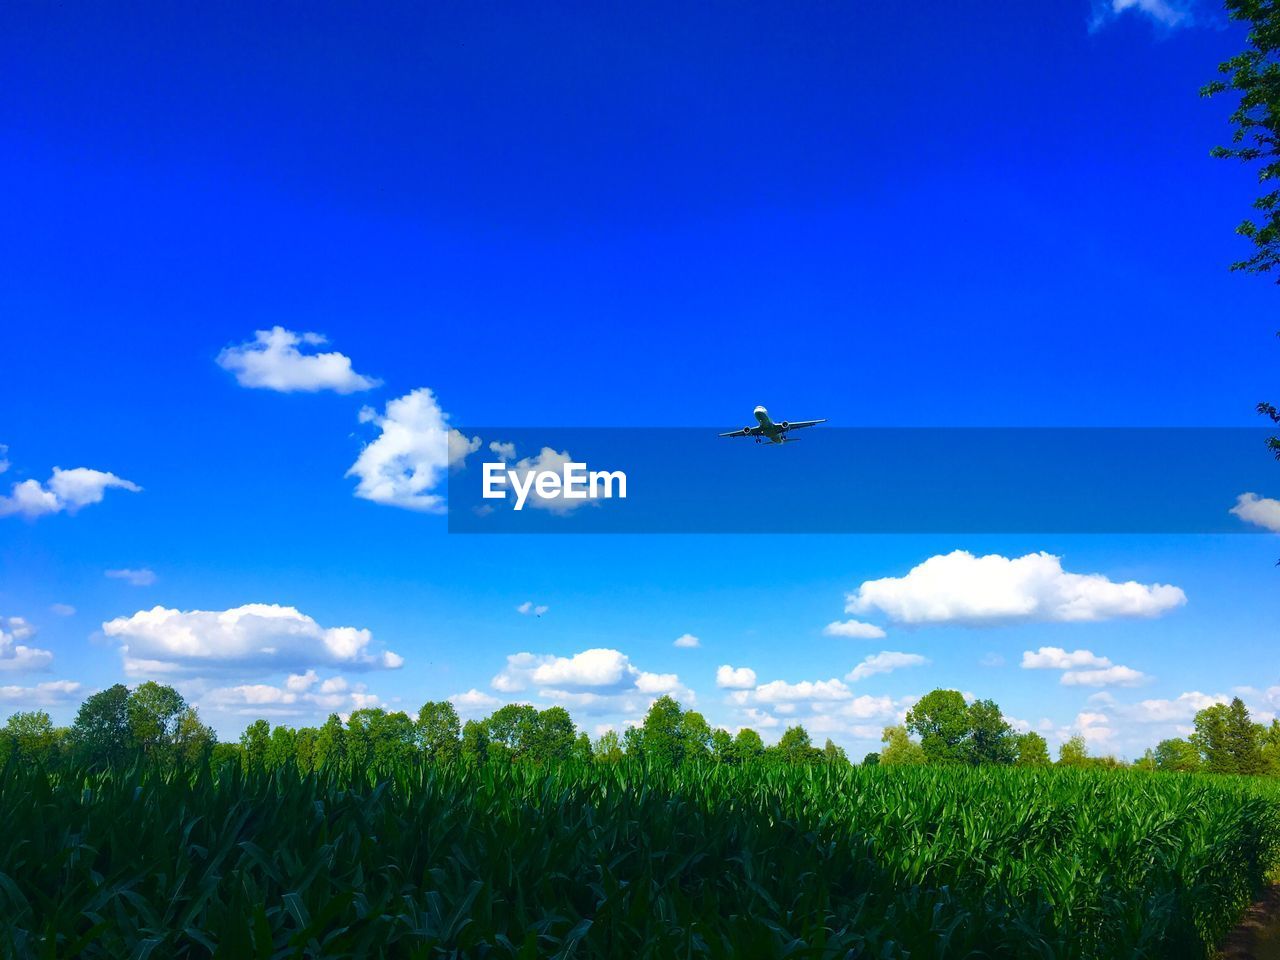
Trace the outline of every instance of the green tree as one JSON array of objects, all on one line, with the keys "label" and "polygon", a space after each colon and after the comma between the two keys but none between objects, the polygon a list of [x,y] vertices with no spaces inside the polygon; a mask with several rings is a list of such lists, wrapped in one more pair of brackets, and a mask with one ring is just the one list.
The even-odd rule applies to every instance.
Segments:
[{"label": "green tree", "polygon": [[741,728],[734,738],[732,754],[736,763],[747,763],[758,759],[764,755],[765,748],[761,735],[751,728]]},{"label": "green tree", "polygon": [[114,765],[124,762],[134,754],[136,747],[132,737],[129,710],[129,690],[124,684],[116,684],[87,698],[80,706],[70,732],[71,745],[85,761],[93,764]]},{"label": "green tree", "polygon": [[1180,772],[1195,772],[1201,769],[1202,763],[1200,752],[1196,745],[1184,738],[1171,738],[1162,741],[1156,746],[1153,757],[1156,769]]},{"label": "green tree", "polygon": [[712,732],[710,749],[713,760],[719,763],[733,763],[733,738],[726,729],[717,728]]},{"label": "green tree", "polygon": [[553,706],[535,714],[526,729],[518,751],[521,759],[543,764],[567,760],[571,756],[576,738],[576,729],[568,712],[563,707]]},{"label": "green tree", "polygon": [[588,734],[583,730],[574,741],[571,753],[571,759],[580,763],[590,763],[594,758],[592,743]]},{"label": "green tree", "polygon": [[847,766],[851,764],[844,749],[838,746],[829,738],[827,738],[822,753],[824,762],[830,765]]},{"label": "green tree", "polygon": [[1058,764],[1070,767],[1083,767],[1088,765],[1089,760],[1086,741],[1082,735],[1075,735],[1060,746]]},{"label": "green tree", "polygon": [[487,731],[484,723],[476,720],[469,720],[463,725],[460,743],[459,755],[463,762],[472,765],[484,763],[487,759],[489,745]]},{"label": "green tree", "polygon": [[1263,772],[1272,776],[1280,775],[1280,720],[1273,719],[1270,725],[1263,730],[1260,736]]},{"label": "green tree", "polygon": [[261,770],[266,768],[267,757],[271,739],[271,730],[269,722],[264,719],[258,719],[251,723],[242,734],[240,740],[242,762],[246,770]]},{"label": "green tree", "polygon": [[461,725],[458,715],[452,703],[445,701],[429,701],[422,706],[417,716],[417,731],[419,743],[426,758],[433,762],[451,762],[459,756]]},{"label": "green tree", "polygon": [[9,717],[4,729],[4,733],[18,759],[24,762],[47,764],[53,759],[58,737],[48,712],[43,711],[17,712]]},{"label": "green tree", "polygon": [[297,753],[296,734],[294,730],[284,725],[278,725],[272,729],[264,756],[264,765],[269,771],[296,764],[297,760]]},{"label": "green tree", "polygon": [[1015,737],[1016,757],[1015,763],[1020,766],[1049,766],[1051,761],[1045,738],[1034,731],[1029,731]]},{"label": "green tree", "polygon": [[682,713],[679,703],[669,696],[665,695],[656,700],[648,712],[643,723],[641,749],[646,760],[665,766],[678,766],[684,759],[684,741],[682,733]]},{"label": "green tree", "polygon": [[924,696],[906,714],[906,728],[920,737],[920,744],[929,763],[944,764],[970,762],[971,756],[967,742],[971,729],[970,713],[961,693],[957,691],[937,689]]},{"label": "green tree", "polygon": [[689,709],[682,714],[680,724],[680,733],[683,745],[684,761],[697,761],[709,759],[711,754],[712,730],[702,714]]},{"label": "green tree", "polygon": [[1194,721],[1195,732],[1191,738],[1203,759],[1205,770],[1214,773],[1251,775],[1261,773],[1264,768],[1261,733],[1257,725],[1252,721],[1242,700],[1238,696],[1228,704],[1215,704],[1198,712]]},{"label": "green tree", "polygon": [[[1219,64],[1218,71],[1225,78],[1208,84],[1201,91],[1202,97],[1232,91],[1239,99],[1229,121],[1234,127],[1230,147],[1218,146],[1211,151],[1213,156],[1256,164],[1259,183],[1270,185],[1280,177],[1280,6],[1273,0],[1224,0],[1230,18],[1250,24],[1246,50]],[[1253,202],[1261,222],[1246,218],[1237,229],[1237,233],[1251,240],[1255,248],[1252,256],[1233,265],[1232,269],[1260,273],[1270,272],[1280,261],[1280,191],[1268,190]]]},{"label": "green tree", "polygon": [[597,761],[613,763],[622,760],[624,755],[621,747],[620,740],[616,731],[611,729],[603,732],[596,742],[594,749],[594,756]]},{"label": "green tree", "polygon": [[310,727],[298,728],[295,734],[295,759],[299,770],[305,772],[312,772],[317,769],[316,762],[316,749],[319,731]]},{"label": "green tree", "polygon": [[1005,765],[1013,763],[1017,755],[1017,742],[1013,729],[1003,717],[999,708],[993,700],[977,700],[968,707],[969,732],[968,741],[968,761],[974,764],[1000,764]]},{"label": "green tree", "polygon": [[774,749],[777,756],[785,762],[795,764],[803,764],[813,762],[821,756],[821,752],[813,747],[810,736],[802,725],[796,725],[787,728],[782,735]]},{"label": "green tree", "polygon": [[180,719],[187,707],[185,700],[174,688],[150,680],[141,684],[130,693],[127,703],[128,719],[133,742],[149,755],[172,756]]},{"label": "green tree", "polygon": [[173,736],[173,750],[176,756],[189,765],[203,762],[209,757],[217,739],[214,730],[201,722],[197,709],[187,705],[178,716]]},{"label": "green tree", "polygon": [[890,726],[883,729],[882,741],[885,745],[879,754],[878,763],[886,765],[918,765],[926,763],[928,759],[922,745],[910,739],[910,735],[906,726]]},{"label": "green tree", "polygon": [[491,755],[495,753],[494,748],[499,748],[500,754],[510,759],[517,759],[528,749],[533,731],[538,721],[538,712],[533,706],[526,704],[506,704],[488,717],[484,722]]},{"label": "green tree", "polygon": [[328,766],[337,766],[346,762],[346,734],[340,716],[331,713],[317,733],[313,753],[312,769],[319,770]]},{"label": "green tree", "polygon": [[869,752],[864,756],[861,766],[877,766],[881,761],[881,757],[879,753],[875,752]]}]

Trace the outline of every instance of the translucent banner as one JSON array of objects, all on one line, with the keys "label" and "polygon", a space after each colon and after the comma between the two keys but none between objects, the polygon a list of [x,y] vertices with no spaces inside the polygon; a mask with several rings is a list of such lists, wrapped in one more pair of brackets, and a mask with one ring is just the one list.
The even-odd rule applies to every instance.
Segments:
[{"label": "translucent banner", "polygon": [[460,427],[453,438],[448,486],[448,530],[453,533],[1025,533],[1245,533],[1280,528],[1280,468],[1264,445],[1268,431],[1243,428],[838,428],[821,425],[788,434],[785,445],[743,437],[722,438],[718,429],[666,428]]}]

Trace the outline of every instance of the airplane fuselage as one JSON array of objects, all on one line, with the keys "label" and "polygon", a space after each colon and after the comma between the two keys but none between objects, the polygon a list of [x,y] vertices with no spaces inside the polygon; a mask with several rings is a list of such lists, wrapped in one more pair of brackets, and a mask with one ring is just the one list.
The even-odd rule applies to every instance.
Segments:
[{"label": "airplane fuselage", "polygon": [[779,425],[774,423],[769,416],[766,408],[762,405],[758,405],[753,412],[759,427],[759,437],[775,443],[781,443],[785,430]]}]

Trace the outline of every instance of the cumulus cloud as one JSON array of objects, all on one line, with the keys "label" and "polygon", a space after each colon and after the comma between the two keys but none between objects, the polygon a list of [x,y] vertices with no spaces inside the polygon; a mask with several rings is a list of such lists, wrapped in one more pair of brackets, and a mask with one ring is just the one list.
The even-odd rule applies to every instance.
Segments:
[{"label": "cumulus cloud", "polygon": [[997,554],[977,557],[966,551],[957,550],[949,554],[930,557],[903,576],[867,581],[847,597],[846,611],[852,613],[881,612],[897,622],[907,624],[961,624],[975,626],[1035,621],[1082,622],[1124,617],[1155,617],[1186,603],[1186,596],[1178,586],[1113,581],[1101,574],[1078,574],[1065,571],[1059,557],[1042,552],[1011,559]]},{"label": "cumulus cloud", "polygon": [[10,685],[0,686],[0,703],[12,706],[49,706],[67,702],[78,697],[82,687],[79,682],[61,680],[40,683],[29,687]]},{"label": "cumulus cloud", "polygon": [[1054,669],[1065,670],[1082,667],[1106,667],[1112,663],[1109,659],[1096,655],[1090,651],[1081,649],[1070,652],[1058,647],[1041,647],[1035,652],[1027,651],[1023,653],[1021,665],[1023,669]]},{"label": "cumulus cloud", "polygon": [[746,667],[735,668],[729,665],[722,665],[717,669],[716,682],[718,687],[730,689],[747,689],[755,686],[757,677],[755,671]]},{"label": "cumulus cloud", "polygon": [[274,604],[249,604],[221,611],[182,611],[158,606],[103,623],[103,632],[120,643],[126,671],[132,674],[168,674],[220,668],[288,669],[315,666],[341,666],[351,669],[395,669],[403,664],[403,658],[389,651],[374,651],[370,630],[346,626],[326,628],[293,607]]},{"label": "cumulus cloud", "polygon": [[1063,685],[1100,687],[1109,686],[1136,686],[1149,680],[1146,675],[1134,669],[1120,665],[1114,665],[1105,668],[1082,670],[1069,670],[1063,674],[1060,681]]},{"label": "cumulus cloud", "polygon": [[880,639],[886,636],[885,630],[877,625],[852,619],[844,621],[837,621],[829,623],[823,630],[824,635],[860,639]]},{"label": "cumulus cloud", "polygon": [[322,680],[313,669],[303,674],[289,675],[282,685],[262,683],[243,684],[212,689],[201,698],[201,705],[217,711],[242,715],[298,716],[320,712],[346,712],[380,706],[383,702],[377,695],[368,693],[365,684],[352,684],[339,674]]},{"label": "cumulus cloud", "polygon": [[[524,505],[564,515],[586,504],[598,505],[600,501],[595,499],[568,499],[561,496],[558,489],[552,496],[543,496],[538,492],[536,484],[531,479],[530,475],[548,472],[562,475],[565,463],[575,462],[567,451],[557,451],[549,447],[543,447],[535,457],[521,459],[508,468],[508,473],[515,476],[515,485],[522,489],[529,488]],[[511,483],[504,479],[503,484],[508,488],[506,492],[514,494]],[[513,504],[517,498],[511,496]]]},{"label": "cumulus cloud", "polygon": [[28,646],[21,642],[36,636],[36,629],[21,617],[0,618],[0,672],[23,672],[47,669],[53,660],[53,654],[47,650]]},{"label": "cumulus cloud", "polygon": [[115,488],[141,493],[141,487],[112,473],[82,467],[65,470],[54,466],[50,479],[44,485],[33,479],[13,483],[9,496],[0,495],[0,516],[20,515],[30,519],[62,512],[73,514],[83,507],[101,502],[107,489]]},{"label": "cumulus cloud", "polygon": [[673,642],[673,646],[680,648],[696,648],[700,647],[700,642],[699,638],[689,633],[685,633],[678,637]]},{"label": "cumulus cloud", "polygon": [[149,586],[155,583],[157,579],[156,573],[148,568],[131,569],[127,568],[110,569],[103,572],[108,578],[124,580],[131,586],[141,587]]},{"label": "cumulus cloud", "polygon": [[488,444],[488,449],[499,457],[504,462],[514,459],[516,455],[516,448],[514,443],[510,442],[503,442],[493,441]]},{"label": "cumulus cloud", "polygon": [[327,342],[324,336],[313,332],[297,333],[276,325],[273,329],[256,331],[253,340],[223,349],[216,360],[222,368],[232,372],[240,386],[286,392],[315,392],[329,390],[342,394],[368,390],[380,385],[381,381],[356,373],[349,357],[337,352],[314,352],[310,349],[321,346]]},{"label": "cumulus cloud", "polygon": [[1196,21],[1193,12],[1194,0],[1094,0],[1090,29],[1094,31],[1101,29],[1125,13],[1131,13],[1145,17],[1162,29],[1171,29],[1191,26]]},{"label": "cumulus cloud", "polygon": [[753,702],[763,704],[772,704],[801,701],[805,702],[843,700],[851,699],[853,695],[843,682],[835,678],[823,681],[803,681],[796,683],[776,680],[758,686],[752,691],[748,691],[737,697],[742,702]]},{"label": "cumulus cloud", "polygon": [[523,615],[532,615],[539,618],[549,610],[549,606],[535,604],[531,601],[525,601],[515,608],[517,612]]},{"label": "cumulus cloud", "polygon": [[359,417],[361,423],[371,423],[380,428],[380,436],[365,446],[345,476],[358,478],[355,495],[374,502],[424,512],[443,512],[446,498],[436,491],[449,468],[460,466],[468,455],[480,448],[480,437],[469,438],[448,426],[448,418],[429,388],[420,388],[388,402],[382,415],[369,407],[362,408]]},{"label": "cumulus cloud", "polygon": [[1149,678],[1143,673],[1123,665],[1114,665],[1110,659],[1083,649],[1068,651],[1059,647],[1040,647],[1036,652],[1024,651],[1021,664],[1023,669],[1055,669],[1064,671],[1060,681],[1065,686],[1133,686],[1146,682]]},{"label": "cumulus cloud", "polygon": [[1269,498],[1262,498],[1251,492],[1239,494],[1236,504],[1229,512],[1246,522],[1273,532],[1280,532],[1280,501]]},{"label": "cumulus cloud", "polygon": [[471,715],[482,714],[490,712],[502,705],[503,701],[497,698],[473,688],[463,693],[453,694],[446,699],[457,709],[459,713]]},{"label": "cumulus cloud", "polygon": [[930,662],[926,657],[917,654],[889,651],[883,651],[877,654],[866,657],[844,678],[850,682],[856,682],[873,675],[891,672],[898,669],[924,665]]},{"label": "cumulus cloud", "polygon": [[593,648],[565,657],[524,652],[508,656],[505,668],[492,678],[491,687],[502,693],[514,694],[534,690],[541,699],[593,713],[633,713],[646,707],[649,701],[663,694],[671,694],[688,706],[697,700],[694,691],[682,685],[677,674],[661,674],[639,670],[624,653],[612,648]]}]

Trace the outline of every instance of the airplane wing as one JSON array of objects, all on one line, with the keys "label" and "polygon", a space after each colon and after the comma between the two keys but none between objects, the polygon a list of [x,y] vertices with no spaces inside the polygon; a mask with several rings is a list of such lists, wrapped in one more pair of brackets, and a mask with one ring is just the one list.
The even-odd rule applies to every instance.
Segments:
[{"label": "airplane wing", "polygon": [[756,431],[755,429],[743,429],[719,434],[720,437],[733,437],[754,436]]},{"label": "airplane wing", "polygon": [[813,420],[790,422],[788,426],[789,430],[813,426],[821,423],[826,422],[826,418]]}]

